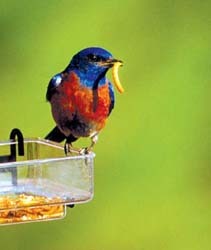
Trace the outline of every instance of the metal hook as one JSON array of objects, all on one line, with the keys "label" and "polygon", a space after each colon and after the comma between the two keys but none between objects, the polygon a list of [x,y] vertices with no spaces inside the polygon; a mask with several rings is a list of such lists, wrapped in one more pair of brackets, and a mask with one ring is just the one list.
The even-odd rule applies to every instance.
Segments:
[{"label": "metal hook", "polygon": [[[14,142],[16,141],[16,137],[17,137],[18,147],[18,154],[19,156],[23,156],[24,154],[24,141],[23,136],[20,130],[16,128],[12,130],[10,134],[10,140]],[[17,161],[16,160],[16,144],[11,142],[10,145],[10,155],[8,155],[0,156],[0,163],[11,162]],[[17,185],[17,167],[10,167],[12,168],[8,168],[6,172],[10,172],[12,176],[12,183],[13,185]],[[5,172],[5,169],[0,169],[0,172]]]},{"label": "metal hook", "polygon": [[[24,141],[23,136],[20,130],[16,128],[15,128],[11,131],[10,136],[10,140],[16,141],[15,140],[16,136],[17,137],[18,145],[18,155],[20,156],[24,156]],[[11,160],[16,160],[16,146],[15,144],[11,144],[10,149],[10,154]]]}]

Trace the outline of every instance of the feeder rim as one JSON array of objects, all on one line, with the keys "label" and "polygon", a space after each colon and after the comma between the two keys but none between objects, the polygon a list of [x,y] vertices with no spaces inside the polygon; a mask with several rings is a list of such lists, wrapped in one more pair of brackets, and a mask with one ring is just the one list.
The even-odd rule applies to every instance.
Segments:
[{"label": "feeder rim", "polygon": [[[4,168],[5,166],[9,166],[13,167],[18,166],[25,164],[32,165],[37,164],[41,164],[45,163],[54,162],[65,160],[66,161],[67,160],[86,159],[92,159],[95,157],[95,153],[91,152],[87,153],[89,154],[77,155],[72,155],[68,156],[51,158],[39,159],[28,160],[20,161],[8,162],[0,163],[0,168]],[[62,150],[63,151],[64,151],[64,147],[60,144],[55,142],[44,139],[37,137],[39,138],[24,138],[24,143],[37,143],[49,146],[50,147],[54,147]],[[18,142],[16,141],[9,140],[5,141],[0,141],[0,146],[18,144]]]}]

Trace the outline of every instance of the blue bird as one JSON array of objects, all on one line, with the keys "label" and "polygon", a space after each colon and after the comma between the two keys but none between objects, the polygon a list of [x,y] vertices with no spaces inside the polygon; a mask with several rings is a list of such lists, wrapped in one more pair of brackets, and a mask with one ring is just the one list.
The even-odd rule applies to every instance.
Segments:
[{"label": "blue bird", "polygon": [[104,127],[107,119],[114,107],[114,92],[112,83],[106,78],[106,74],[109,69],[113,67],[114,83],[119,91],[123,92],[117,73],[118,67],[122,65],[122,61],[114,58],[110,52],[102,48],[96,47],[91,47],[82,50],[75,55],[73,57],[69,64],[64,71],[55,75],[50,81],[47,89],[46,98],[50,103],[53,117],[56,123],[56,127],[44,138],[57,142],[61,142],[66,139],[65,147],[66,151],[75,151],[71,143],[82,137],[90,137],[92,142],[90,146],[86,148],[86,152],[92,149],[97,140],[99,131]]}]

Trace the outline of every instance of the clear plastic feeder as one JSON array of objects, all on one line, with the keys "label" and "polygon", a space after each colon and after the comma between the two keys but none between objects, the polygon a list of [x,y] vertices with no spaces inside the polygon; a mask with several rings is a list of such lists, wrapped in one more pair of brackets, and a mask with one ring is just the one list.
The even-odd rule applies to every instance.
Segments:
[{"label": "clear plastic feeder", "polygon": [[87,202],[91,200],[93,196],[93,166],[94,154],[90,153],[85,155],[77,155],[65,156],[64,149],[61,145],[41,139],[24,139],[23,143],[24,147],[24,156],[17,156],[14,162],[10,155],[11,146],[17,147],[18,142],[12,141],[0,142],[0,224],[6,224],[26,222],[41,220],[49,220],[62,218],[66,215],[66,204],[75,204]]}]

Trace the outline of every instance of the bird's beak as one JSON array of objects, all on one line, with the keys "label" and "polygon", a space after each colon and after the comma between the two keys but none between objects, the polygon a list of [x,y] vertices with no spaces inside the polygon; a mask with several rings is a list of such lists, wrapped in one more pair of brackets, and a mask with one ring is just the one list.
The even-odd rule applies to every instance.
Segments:
[{"label": "bird's beak", "polygon": [[111,68],[112,66],[112,70],[113,82],[115,86],[120,93],[123,93],[124,91],[124,90],[121,84],[119,79],[118,72],[119,67],[123,65],[123,62],[121,60],[115,59],[109,59],[104,62],[101,62],[101,65],[106,66]]},{"label": "bird's beak", "polygon": [[101,62],[100,61],[100,65],[105,66],[113,67],[115,63],[118,63],[116,62],[121,63],[122,66],[123,64],[123,62],[121,60],[112,58],[110,59],[105,60],[107,61]]}]

